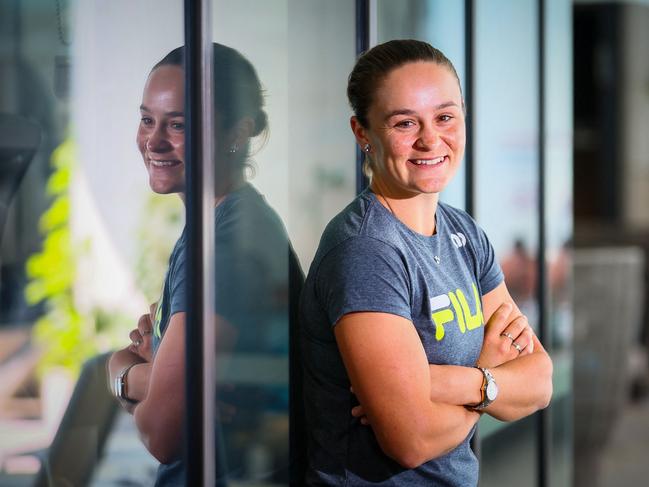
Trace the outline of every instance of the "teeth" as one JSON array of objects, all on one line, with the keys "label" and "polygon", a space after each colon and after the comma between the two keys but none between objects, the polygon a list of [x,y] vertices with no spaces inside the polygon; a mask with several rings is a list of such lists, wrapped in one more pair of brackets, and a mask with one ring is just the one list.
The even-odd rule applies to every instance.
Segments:
[{"label": "teeth", "polygon": [[439,157],[434,159],[422,160],[412,160],[413,163],[417,165],[435,165],[441,163],[444,159],[445,156],[441,156]]},{"label": "teeth", "polygon": [[153,166],[160,167],[166,167],[171,166],[176,164],[176,161],[170,160],[172,161],[166,161],[150,160],[150,162]]}]

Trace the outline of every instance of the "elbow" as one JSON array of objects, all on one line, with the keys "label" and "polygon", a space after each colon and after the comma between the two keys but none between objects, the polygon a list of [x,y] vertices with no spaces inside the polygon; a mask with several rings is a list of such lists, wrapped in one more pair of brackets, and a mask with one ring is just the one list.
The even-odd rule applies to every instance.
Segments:
[{"label": "elbow", "polygon": [[548,407],[551,401],[553,392],[553,364],[549,355],[545,354],[545,358],[540,376],[542,383],[541,393],[539,396],[538,409],[544,409]]},{"label": "elbow", "polygon": [[141,403],[135,408],[134,415],[135,423],[137,427],[141,441],[152,456],[162,464],[167,464],[179,459],[181,450],[182,432],[179,423],[173,424],[169,422],[157,424],[151,419],[156,417],[146,413],[146,404]]},{"label": "elbow", "polygon": [[444,448],[441,441],[434,442],[426,441],[415,434],[406,437],[406,441],[398,442],[385,442],[378,441],[384,453],[395,461],[401,466],[407,469],[414,469],[431,460],[447,453],[450,449]]},{"label": "elbow", "polygon": [[159,441],[150,441],[153,439],[149,437],[148,441],[144,441],[145,444],[149,452],[162,464],[167,464],[171,463],[179,458],[179,453],[176,449],[171,447],[171,445],[166,445]]},{"label": "elbow", "polygon": [[384,448],[384,453],[395,461],[404,468],[409,469],[415,469],[427,461],[436,457],[429,454],[432,452],[426,452],[427,454],[412,445],[411,445],[401,449],[394,449],[390,450]]}]

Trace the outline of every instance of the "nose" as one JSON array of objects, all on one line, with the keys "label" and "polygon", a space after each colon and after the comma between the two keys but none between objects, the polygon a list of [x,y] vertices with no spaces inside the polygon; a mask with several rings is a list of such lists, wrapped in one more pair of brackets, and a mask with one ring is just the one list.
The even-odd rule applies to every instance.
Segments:
[{"label": "nose", "polygon": [[439,142],[440,138],[439,134],[436,129],[432,126],[422,126],[419,136],[416,142],[418,148],[425,150],[430,150]]},{"label": "nose", "polygon": [[163,127],[157,126],[150,132],[148,137],[146,140],[146,147],[147,151],[152,152],[164,152],[170,149],[171,145],[167,137],[166,132]]}]

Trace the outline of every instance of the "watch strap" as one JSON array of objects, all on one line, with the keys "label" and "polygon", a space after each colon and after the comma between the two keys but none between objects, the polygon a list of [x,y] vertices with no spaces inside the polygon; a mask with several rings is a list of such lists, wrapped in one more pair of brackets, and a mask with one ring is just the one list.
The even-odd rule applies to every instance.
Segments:
[{"label": "watch strap", "polygon": [[116,397],[123,400],[131,403],[135,403],[136,401],[128,397],[127,384],[126,379],[127,375],[131,368],[139,363],[133,363],[126,367],[115,377],[114,384],[114,393]]},{"label": "watch strap", "polygon": [[483,373],[483,380],[481,388],[481,402],[475,405],[468,406],[468,408],[474,410],[478,411],[483,409],[490,405],[493,401],[488,398],[487,393],[487,388],[490,383],[495,383],[495,379],[489,370],[485,368],[478,366],[474,366]]}]

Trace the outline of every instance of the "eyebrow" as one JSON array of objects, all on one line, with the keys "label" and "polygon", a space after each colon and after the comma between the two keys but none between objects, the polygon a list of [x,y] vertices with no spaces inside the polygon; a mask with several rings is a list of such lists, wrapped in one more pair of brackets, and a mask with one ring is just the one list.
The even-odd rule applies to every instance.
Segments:
[{"label": "eyebrow", "polygon": [[[390,112],[385,116],[385,120],[387,120],[394,116],[399,115],[412,115],[416,114],[416,111],[409,109],[397,109]],[[448,101],[440,104],[434,107],[433,106],[434,110],[439,110],[450,107],[458,107],[457,103],[452,101]]]},{"label": "eyebrow", "polygon": [[[164,114],[170,117],[184,117],[185,115],[183,111],[173,111],[169,112],[167,112]],[[145,111],[151,113],[151,110],[144,105],[140,105],[140,109],[141,111]]]}]

